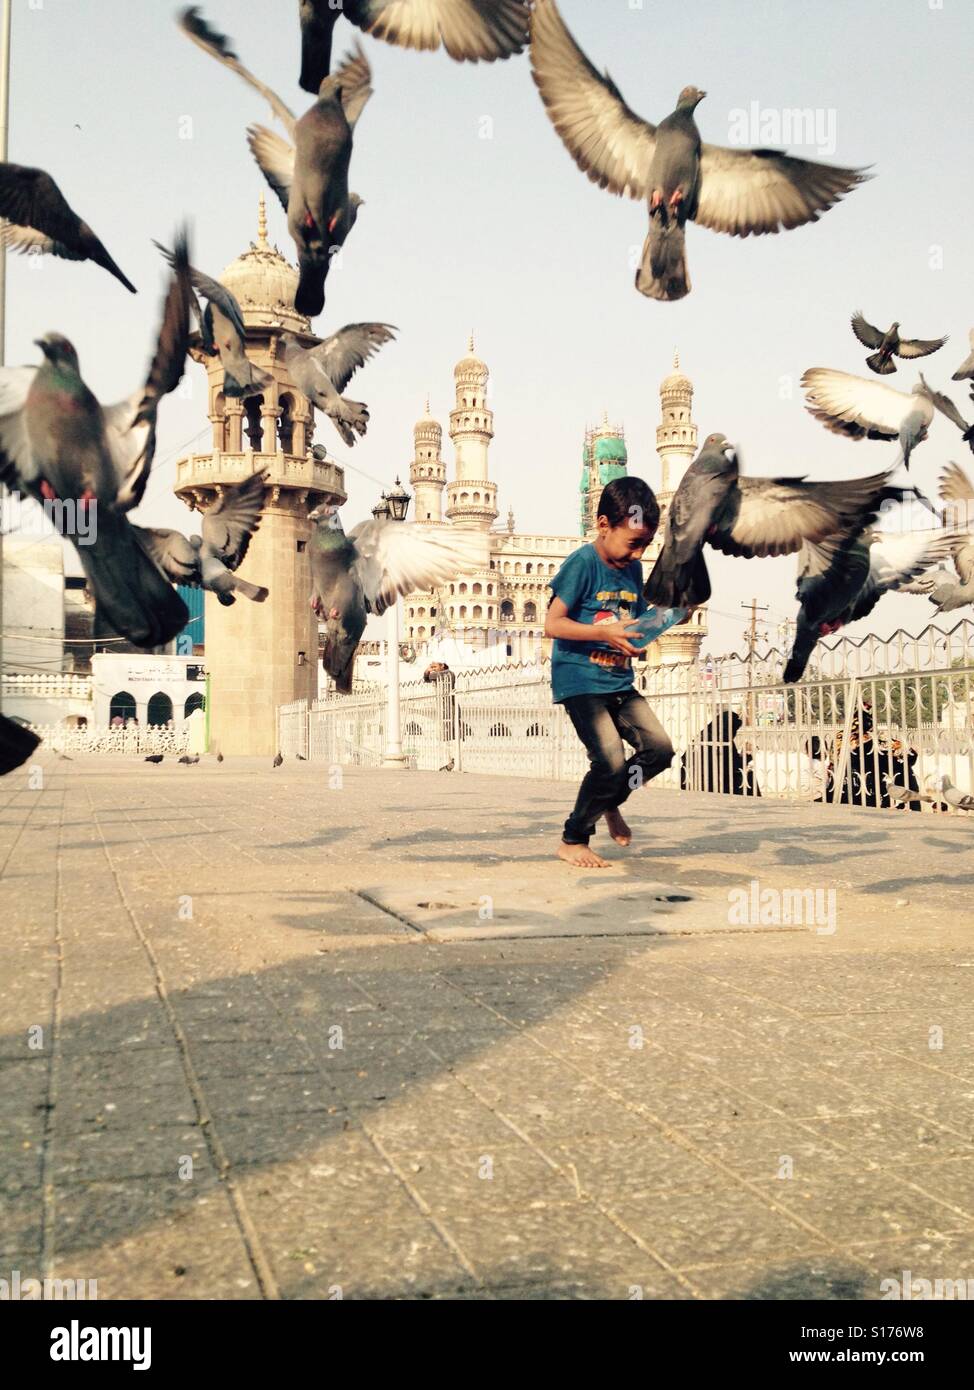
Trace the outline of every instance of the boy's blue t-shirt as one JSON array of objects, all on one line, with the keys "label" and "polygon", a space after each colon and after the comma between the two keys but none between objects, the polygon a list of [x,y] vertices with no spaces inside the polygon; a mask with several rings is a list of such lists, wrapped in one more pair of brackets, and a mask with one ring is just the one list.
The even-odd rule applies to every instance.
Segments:
[{"label": "boy's blue t-shirt", "polygon": [[[649,607],[643,597],[643,574],[641,562],[635,559],[623,569],[612,568],[601,560],[594,545],[589,543],[571,554],[551,581],[552,592],[564,602],[570,619],[585,624],[640,617]],[[633,683],[632,659],[604,644],[554,639],[551,676],[553,700],[558,703],[579,694],[612,693],[628,689]]]}]

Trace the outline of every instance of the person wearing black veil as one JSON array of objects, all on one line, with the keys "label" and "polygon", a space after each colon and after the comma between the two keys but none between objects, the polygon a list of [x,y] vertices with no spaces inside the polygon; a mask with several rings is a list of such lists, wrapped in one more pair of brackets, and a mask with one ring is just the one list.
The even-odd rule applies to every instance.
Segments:
[{"label": "person wearing black veil", "polygon": [[[919,753],[895,738],[885,743],[874,735],[871,702],[864,700],[853,716],[850,729],[848,765],[838,800],[839,804],[861,805],[876,808],[890,808],[893,804],[887,788],[891,783],[920,792],[914,769]],[[834,762],[828,766],[825,800],[832,801],[834,797],[835,771]],[[842,734],[836,736],[834,760],[838,760],[841,752]],[[921,809],[920,802],[908,802],[908,808],[918,813]]]},{"label": "person wearing black veil", "polygon": [[681,788],[688,789],[697,781],[695,789],[735,795],[760,796],[752,760],[737,747],[735,738],[743,722],[741,715],[735,711],[722,710],[698,734],[682,757],[680,774]]}]

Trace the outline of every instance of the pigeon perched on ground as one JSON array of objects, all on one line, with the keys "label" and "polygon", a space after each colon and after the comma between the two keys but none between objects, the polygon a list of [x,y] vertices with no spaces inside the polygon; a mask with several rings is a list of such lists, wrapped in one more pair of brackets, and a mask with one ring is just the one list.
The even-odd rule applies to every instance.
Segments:
[{"label": "pigeon perched on ground", "polygon": [[240,484],[226,487],[216,502],[203,513],[201,535],[186,536],[173,529],[136,527],[138,536],[146,551],[172,583],[200,587],[216,594],[219,602],[225,606],[233,605],[237,593],[255,602],[263,602],[268,596],[268,588],[255,585],[233,573],[245,558],[252,535],[259,527],[264,498],[265,476],[258,471]]},{"label": "pigeon perched on ground", "polygon": [[330,70],[333,28],[340,15],[375,37],[411,49],[434,50],[443,45],[452,58],[462,61],[493,61],[522,51],[527,42],[530,14],[528,0],[345,0],[339,5],[330,0],[299,0],[302,42],[301,88],[315,94]]},{"label": "pigeon perched on ground", "polygon": [[555,129],[577,164],[592,181],[614,193],[648,201],[651,222],[635,284],[642,293],[659,300],[679,299],[690,291],[684,249],[684,226],[690,220],[714,230],[742,237],[790,229],[815,220],[867,177],[863,171],[830,166],[766,149],[725,148],[702,143],[693,112],[706,94],[692,85],[681,90],[676,109],[657,127],[635,115],[608,74],[600,75],[570,35],[553,0],[536,0],[532,21],[530,55],[534,79]]},{"label": "pigeon perched on ground", "polygon": [[451,758],[446,764],[439,768],[439,771],[448,773],[453,771],[455,767],[455,760]]},{"label": "pigeon perched on ground", "polygon": [[212,29],[194,5],[179,15],[180,28],[202,49],[264,95],[285,128],[293,145],[260,125],[248,128],[248,140],[256,161],[287,212],[289,230],[297,249],[300,278],[294,304],[298,312],[310,318],[320,313],[324,304],[324,287],[333,251],[342,245],[351,228],[361,200],[348,192],[348,173],[355,125],[372,92],[370,66],[360,46],[332,73],[321,82],[316,101],[299,120],[274,91],[258,80],[236,57],[226,36]]},{"label": "pigeon perched on ground", "polygon": [[748,557],[784,555],[798,551],[804,541],[823,541],[837,533],[858,531],[875,520],[881,501],[902,498],[902,490],[889,487],[887,473],[843,481],[809,482],[802,477],[760,478],[740,476],[738,456],[723,434],[711,434],[682,479],[670,505],[663,546],[645,585],[645,599],[661,607],[695,607],[707,602],[712,591],[702,548],[707,543],[726,554]]},{"label": "pigeon perched on ground", "polygon": [[217,752],[216,759],[217,763],[221,763],[224,759],[222,752]]},{"label": "pigeon perched on ground", "polygon": [[276,768],[283,764],[284,759],[282,754],[279,750],[272,762],[272,767]]},{"label": "pigeon perched on ground", "polygon": [[350,692],[354,657],[370,611],[381,615],[401,594],[431,587],[483,565],[482,539],[477,533],[454,527],[440,532],[421,525],[379,520],[360,523],[346,536],[336,508],[326,503],[308,514],[314,525],[310,546],[310,558],[313,586],[310,605],[325,625],[323,665],[341,693]]},{"label": "pigeon perched on ground", "polygon": [[804,372],[800,383],[805,389],[809,412],[830,430],[853,439],[899,440],[904,464],[907,468],[912,450],[926,438],[934,414],[935,394],[921,375],[911,394],[907,394],[889,386],[833,369],[813,368]]},{"label": "pigeon perched on ground", "polygon": [[77,216],[67,203],[51,176],[42,170],[4,162],[0,166],[0,216],[9,220],[3,229],[2,240],[4,245],[21,252],[52,255],[71,260],[91,260],[113,275],[132,293],[136,291],[89,226]]},{"label": "pigeon perched on ground", "polygon": [[164,759],[164,755],[158,754],[160,755],[148,755],[143,759],[148,763],[155,764],[157,765],[162,763]]},{"label": "pigeon perched on ground", "polygon": [[305,756],[299,753],[295,753],[296,760],[301,761],[306,761],[307,759]]},{"label": "pigeon perched on ground", "polygon": [[0,714],[0,775],[4,775],[21,766],[40,744],[41,740],[34,732],[23,725]]},{"label": "pigeon perched on ground", "polygon": [[955,785],[947,774],[941,774],[934,779],[933,784],[940,794],[940,798],[950,806],[965,811],[974,811],[974,796],[963,792]]},{"label": "pigeon perched on ground", "polygon": [[947,341],[947,336],[934,340],[914,340],[901,338],[899,334],[900,322],[896,321],[884,332],[867,322],[861,312],[857,311],[851,318],[851,326],[856,337],[865,347],[879,349],[866,359],[866,365],[877,374],[891,374],[897,370],[892,358],[894,354],[904,360],[923,357],[938,351]]},{"label": "pigeon perched on ground", "polygon": [[[222,388],[224,396],[244,399],[264,392],[273,382],[273,376],[257,368],[246,356],[246,332],[241,309],[236,297],[218,281],[189,266],[189,273],[193,288],[207,300],[206,308],[201,312],[197,303],[196,310],[201,326],[201,349],[208,357],[219,356],[224,373]],[[173,265],[173,253],[155,241],[154,244],[169,263]]]},{"label": "pigeon perched on ground", "polygon": [[952,380],[957,381],[968,379],[974,379],[974,328],[969,331],[969,339],[971,351],[961,365],[952,375]]},{"label": "pigeon perched on ground", "polygon": [[786,684],[800,680],[820,636],[831,635],[845,625],[868,615],[885,593],[899,589],[951,554],[960,540],[956,533],[935,530],[901,534],[879,532],[866,528],[848,535],[837,534],[816,542],[804,541],[800,552],[797,597],[800,604],[794,643],[782,677]]},{"label": "pigeon perched on ground", "polygon": [[332,336],[307,350],[293,333],[283,333],[281,339],[285,349],[284,358],[291,380],[316,407],[330,417],[346,445],[354,446],[356,435],[365,436],[369,417],[367,405],[344,399],[341,394],[356,371],[384,344],[394,339],[395,331],[391,325],[379,323],[349,324]]},{"label": "pigeon perched on ground", "polygon": [[901,805],[916,802],[932,803],[935,798],[922,792],[905,787],[899,784],[887,781],[885,785],[886,794],[891,802]]},{"label": "pigeon perched on ground", "polygon": [[77,351],[61,334],[49,333],[36,341],[45,358],[40,367],[0,368],[0,480],[13,490],[28,492],[37,499],[87,501],[97,498],[101,509],[129,510],[141,501],[154,458],[157,408],[162,397],[176,388],[182,376],[189,337],[192,298],[186,237],[179,235],[156,348],[145,385],[114,406],[101,406],[81,377]]},{"label": "pigeon perched on ground", "polygon": [[178,759],[179,764],[188,765],[193,765],[198,764],[200,760],[199,755],[192,756],[184,755]]}]

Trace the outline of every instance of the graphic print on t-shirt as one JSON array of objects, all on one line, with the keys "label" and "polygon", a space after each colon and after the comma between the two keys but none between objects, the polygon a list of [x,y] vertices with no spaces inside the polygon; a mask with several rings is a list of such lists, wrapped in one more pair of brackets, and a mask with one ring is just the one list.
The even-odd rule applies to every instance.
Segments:
[{"label": "graphic print on t-shirt", "polygon": [[[630,605],[636,603],[638,594],[628,589],[615,590],[617,591],[601,590],[595,595],[597,602],[614,605],[596,611],[592,620],[594,625],[628,619],[631,615]],[[590,651],[589,659],[592,663],[609,668],[628,668],[632,659],[622,652],[606,649]]]}]

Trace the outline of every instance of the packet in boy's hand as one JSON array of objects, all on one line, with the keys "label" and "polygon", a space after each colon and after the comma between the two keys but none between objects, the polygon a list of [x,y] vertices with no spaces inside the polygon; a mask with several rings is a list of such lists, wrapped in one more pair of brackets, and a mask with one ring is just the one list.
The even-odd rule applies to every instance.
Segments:
[{"label": "packet in boy's hand", "polygon": [[647,646],[664,632],[673,626],[680,623],[687,616],[687,609],[682,607],[659,608],[652,604],[636,622],[635,627],[627,635],[630,642],[635,648],[642,649]]}]

